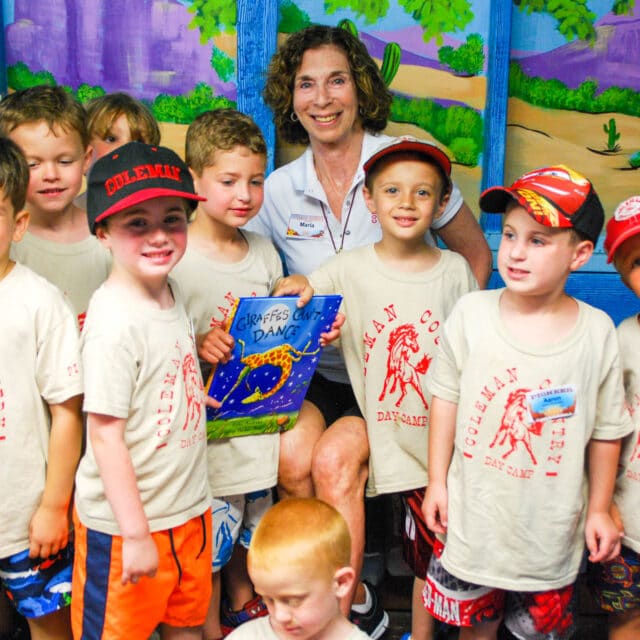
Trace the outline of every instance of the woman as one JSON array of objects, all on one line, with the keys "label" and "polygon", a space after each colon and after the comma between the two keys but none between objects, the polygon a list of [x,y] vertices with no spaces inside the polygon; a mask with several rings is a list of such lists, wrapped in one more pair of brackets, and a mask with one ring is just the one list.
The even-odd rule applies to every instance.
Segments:
[{"label": "woman", "polygon": [[[266,103],[272,108],[280,137],[289,143],[308,143],[304,155],[273,172],[266,181],[264,206],[251,227],[271,238],[285,256],[289,272],[308,274],[335,253],[379,241],[380,231],[376,216],[369,212],[362,196],[363,163],[386,138],[379,134],[387,124],[392,98],[375,63],[360,40],[342,28],[312,26],[289,37],[270,62],[264,95]],[[368,473],[367,461],[369,455],[366,427],[353,396],[343,362],[335,349],[326,348],[294,429],[284,434],[281,440],[279,495],[316,496],[338,508],[349,524],[353,544],[351,561],[357,573],[361,570],[364,547],[364,489]],[[447,208],[433,226],[449,248],[464,254],[482,287],[486,284],[491,268],[491,254],[478,224],[455,185]],[[353,602],[373,605],[356,607],[352,617],[373,639],[381,636],[386,625],[385,614],[375,601],[375,593],[359,584]]]}]

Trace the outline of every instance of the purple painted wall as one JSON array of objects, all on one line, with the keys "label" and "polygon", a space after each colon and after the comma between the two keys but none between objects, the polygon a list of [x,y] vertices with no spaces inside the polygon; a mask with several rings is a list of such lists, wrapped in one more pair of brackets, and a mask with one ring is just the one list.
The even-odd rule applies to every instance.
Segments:
[{"label": "purple painted wall", "polygon": [[7,65],[24,62],[33,71],[50,71],[60,83],[76,87],[81,83],[100,86],[107,91],[130,91],[140,98],[153,99],[160,93],[175,95],[187,93],[198,83],[210,84],[216,94],[236,100],[236,82],[221,82],[210,63],[212,44],[201,45],[199,30],[187,28],[193,17],[186,7],[174,0],[144,0],[134,3],[129,0],[15,0],[15,21],[6,28]]}]

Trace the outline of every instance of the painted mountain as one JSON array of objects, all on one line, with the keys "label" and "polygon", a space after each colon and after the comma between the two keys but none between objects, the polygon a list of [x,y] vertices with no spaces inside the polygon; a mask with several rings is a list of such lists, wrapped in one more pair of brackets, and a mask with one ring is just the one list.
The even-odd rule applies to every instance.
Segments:
[{"label": "painted mountain", "polygon": [[15,0],[15,21],[6,27],[6,54],[8,66],[22,61],[34,72],[46,70],[53,74],[57,82],[76,88],[82,83],[100,86],[107,91],[130,91],[140,98],[154,99],[159,93],[174,95],[188,93],[198,83],[208,83],[216,94],[236,100],[235,82],[221,82],[211,65],[212,44],[200,45],[198,30],[187,28],[193,16],[177,0],[147,0],[133,3],[129,0]]},{"label": "painted mountain", "polygon": [[526,75],[540,77],[544,79],[558,79],[570,88],[575,88],[585,81],[591,79],[597,81],[600,92],[612,86],[640,91],[640,17],[618,16],[607,14],[596,23],[597,40],[593,46],[581,41],[574,41],[548,52],[525,56],[517,59]]}]

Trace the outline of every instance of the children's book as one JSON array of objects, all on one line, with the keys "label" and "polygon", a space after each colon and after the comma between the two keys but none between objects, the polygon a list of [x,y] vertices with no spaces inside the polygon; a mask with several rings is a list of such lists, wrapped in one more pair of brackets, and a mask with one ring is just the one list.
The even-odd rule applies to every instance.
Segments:
[{"label": "children's book", "polygon": [[340,295],[315,296],[303,307],[297,308],[298,297],[249,297],[237,299],[234,310],[227,323],[227,329],[236,342],[229,362],[218,364],[211,375],[206,392],[223,404],[218,410],[207,406],[207,434],[209,439],[215,439],[283,431],[294,427],[303,400],[321,353],[320,334],[329,331],[338,311],[342,299]]}]

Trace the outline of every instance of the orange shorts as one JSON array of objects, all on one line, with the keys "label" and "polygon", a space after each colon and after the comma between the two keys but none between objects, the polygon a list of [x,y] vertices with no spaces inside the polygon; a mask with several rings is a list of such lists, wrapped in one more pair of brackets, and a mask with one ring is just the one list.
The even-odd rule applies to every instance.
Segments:
[{"label": "orange shorts", "polygon": [[177,527],[152,533],[159,555],[159,565],[155,578],[144,577],[136,584],[121,585],[122,565],[122,538],[89,529],[82,524],[74,511],[75,535],[75,554],[73,571],[71,619],[74,638],[83,640],[148,638],[160,622],[175,627],[196,627],[205,623],[211,592],[212,545],[211,540],[211,514],[209,510],[201,516],[196,517]]}]

